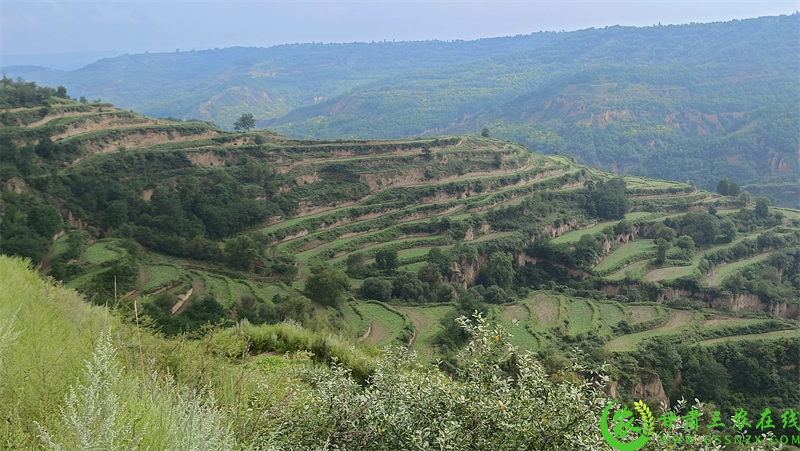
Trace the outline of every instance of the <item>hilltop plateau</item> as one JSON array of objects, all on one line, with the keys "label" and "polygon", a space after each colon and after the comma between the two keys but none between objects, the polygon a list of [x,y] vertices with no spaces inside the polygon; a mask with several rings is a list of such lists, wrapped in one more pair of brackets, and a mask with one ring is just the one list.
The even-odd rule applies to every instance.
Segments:
[{"label": "hilltop plateau", "polygon": [[[463,363],[455,356],[471,337],[455,320],[479,312],[490,324],[505,327],[510,343],[531,352],[551,375],[568,369],[573,348],[582,349],[581,363],[610,363],[613,396],[674,403],[682,397],[699,397],[727,413],[767,403],[779,411],[799,404],[798,366],[792,364],[800,330],[800,210],[770,206],[769,199],[749,195],[723,196],[684,183],[608,173],[579,163],[575,157],[533,152],[523,144],[467,134],[379,140],[338,139],[330,140],[295,139],[265,130],[229,132],[209,124],[148,118],[103,102],[73,102],[64,89],[3,80],[0,143],[2,147],[2,253],[30,258],[34,268],[82,294],[86,302],[113,309],[120,324],[141,325],[172,347],[193,336],[227,362],[291,365],[278,356],[307,350],[310,361],[329,364],[334,356],[361,382],[377,372],[375,360],[390,345],[404,345],[417,353],[419,361],[455,375]],[[177,371],[185,364],[157,354],[163,365]]]}]

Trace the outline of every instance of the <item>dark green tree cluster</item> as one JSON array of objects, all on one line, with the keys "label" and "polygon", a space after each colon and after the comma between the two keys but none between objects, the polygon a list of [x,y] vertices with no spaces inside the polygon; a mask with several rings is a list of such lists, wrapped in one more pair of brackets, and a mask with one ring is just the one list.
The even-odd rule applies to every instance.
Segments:
[{"label": "dark green tree cluster", "polygon": [[589,193],[584,199],[584,207],[588,215],[608,220],[623,219],[630,208],[630,202],[625,189],[626,184],[623,178],[618,177],[605,181],[586,181],[586,187]]},{"label": "dark green tree cluster", "polygon": [[56,88],[37,86],[36,82],[27,82],[23,79],[18,77],[16,81],[3,75],[0,84],[0,108],[8,109],[22,107],[28,107],[28,108],[45,105],[47,100],[53,97],[68,99],[67,90],[63,85]]},{"label": "dark green tree cluster", "polygon": [[602,251],[602,240],[612,240],[613,229],[607,228],[608,235],[604,234],[600,234],[596,236],[589,234],[584,234],[577,242],[571,243],[552,243],[547,235],[540,236],[532,243],[525,247],[525,252],[530,256],[546,260],[552,263],[558,263],[569,267],[576,268],[584,267],[589,268],[596,262]]},{"label": "dark green tree cluster", "polygon": [[[151,250],[171,255],[215,262],[223,262],[236,269],[274,275],[293,277],[297,271],[290,256],[268,255],[269,237],[258,234],[230,239],[224,253],[215,241],[241,232],[266,221],[269,217],[284,214],[278,202],[254,199],[253,187],[247,180],[259,180],[258,176],[247,176],[252,170],[246,164],[233,171],[218,169],[204,177],[186,176],[177,178],[174,188],[159,186],[153,189],[149,201],[143,200],[139,187],[127,185],[110,177],[106,166],[97,173],[91,168],[48,179],[52,189],[68,202],[68,208],[78,216],[107,230],[115,231],[117,236],[134,238],[137,242]],[[185,156],[165,153],[135,159],[133,166],[148,164],[155,170],[186,166]]]},{"label": "dark green tree cluster", "polygon": [[307,278],[304,291],[307,297],[324,305],[334,307],[339,307],[344,300],[349,289],[350,281],[348,277],[344,272],[334,269],[327,265],[319,265],[311,268],[311,275]]},{"label": "dark green tree cluster", "polygon": [[364,254],[360,252],[356,252],[349,254],[346,260],[347,269],[345,271],[350,277],[362,279],[370,277],[376,277],[381,275],[388,276],[394,274],[397,269],[400,265],[400,263],[397,251],[393,249],[381,249],[375,254],[374,263],[368,265]]},{"label": "dark green tree cluster", "polygon": [[5,213],[0,224],[0,251],[5,254],[21,256],[31,258],[34,265],[38,265],[47,254],[52,243],[52,237],[62,230],[63,224],[61,216],[54,206],[43,203],[27,194],[19,195],[5,190],[2,197],[5,204]]},{"label": "dark green tree cluster", "polygon": [[[673,403],[682,398],[691,399],[697,398],[713,404],[721,412],[724,424],[728,427],[733,426],[728,419],[741,409],[751,412],[763,412],[766,407],[771,408],[773,419],[779,418],[786,410],[800,405],[800,384],[797,379],[797,372],[794,366],[800,353],[800,338],[785,338],[773,342],[755,341],[729,341],[712,347],[677,345],[666,339],[651,340],[640,343],[634,355],[642,367],[659,375],[667,395]],[[783,429],[783,423],[777,420],[773,433],[777,435],[797,435],[795,428]]]},{"label": "dark green tree cluster", "polygon": [[207,325],[222,325],[229,324],[230,320],[225,309],[212,295],[208,294],[196,299],[191,299],[187,308],[178,314],[172,314],[171,310],[179,300],[175,294],[169,293],[161,293],[142,305],[143,314],[153,319],[162,333],[170,336],[185,332],[190,332],[198,330]]},{"label": "dark green tree cluster", "polygon": [[739,186],[736,182],[730,182],[725,177],[718,182],[716,192],[724,196],[737,197],[741,194],[741,190]]}]

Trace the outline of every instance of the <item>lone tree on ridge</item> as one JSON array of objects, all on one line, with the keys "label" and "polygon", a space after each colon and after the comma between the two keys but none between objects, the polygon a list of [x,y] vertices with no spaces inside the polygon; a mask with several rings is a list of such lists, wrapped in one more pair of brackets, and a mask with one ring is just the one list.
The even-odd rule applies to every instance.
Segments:
[{"label": "lone tree on ridge", "polygon": [[255,127],[255,122],[253,114],[248,113],[246,114],[242,114],[242,116],[234,122],[234,129],[238,131],[244,131],[246,132]]}]

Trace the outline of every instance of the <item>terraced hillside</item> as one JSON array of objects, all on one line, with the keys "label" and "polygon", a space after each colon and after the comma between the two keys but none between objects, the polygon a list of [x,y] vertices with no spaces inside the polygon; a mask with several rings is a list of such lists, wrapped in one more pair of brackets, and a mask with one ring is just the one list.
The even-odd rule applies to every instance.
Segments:
[{"label": "terraced hillside", "polygon": [[[666,283],[707,272],[701,279],[711,287],[719,286],[724,275],[766,259],[774,246],[753,250],[753,246],[711,269],[705,255],[743,246],[773,227],[791,238],[798,212],[782,209],[779,222],[743,226],[734,241],[706,243],[699,251],[673,248],[659,264],[652,263],[658,253],[654,230],[670,226],[680,231],[681,211],[715,208],[715,218],[738,220],[743,200],[710,194],[680,183],[626,176],[625,189],[630,204],[623,223],[585,204],[587,189],[613,178],[608,174],[575,163],[570,157],[536,155],[521,145],[472,136],[451,136],[382,141],[335,140],[329,141],[298,140],[267,133],[229,133],[204,123],[180,123],[150,119],[100,103],[88,104],[53,98],[46,106],[10,109],[1,114],[0,138],[22,155],[27,148],[30,161],[18,157],[14,169],[6,163],[5,187],[23,198],[27,195],[52,200],[72,230],[61,234],[48,254],[39,259],[43,269],[100,298],[110,290],[96,287],[119,262],[127,263],[123,297],[173,293],[167,313],[177,315],[208,294],[229,311],[247,303],[277,308],[272,300],[301,293],[313,267],[324,264],[350,272],[354,289],[362,283],[351,262],[374,268],[376,254],[395,252],[400,270],[418,271],[429,262],[431,248],[449,253],[449,266],[439,269],[445,280],[466,288],[477,281],[488,254],[499,249],[511,253],[516,270],[543,264],[580,279],[592,278],[596,286],[616,295],[630,277]],[[612,321],[596,330],[597,308],[577,303],[568,312],[577,319],[562,329],[568,337],[611,331]],[[533,240],[550,235],[546,250]],[[374,269],[366,273],[392,279]],[[658,294],[653,301],[675,295]]]},{"label": "terraced hillside", "polygon": [[[511,328],[517,345],[534,351],[580,343],[616,351],[632,351],[640,341],[660,337],[693,342],[754,333],[762,336],[798,328],[796,251],[800,234],[800,212],[705,192],[686,184],[635,177],[617,178],[563,156],[535,154],[520,144],[473,136],[448,136],[394,140],[298,140],[266,132],[230,133],[203,122],[175,122],[146,118],[103,103],[86,104],[53,97],[42,105],[2,111],[3,251],[30,256],[40,270],[85,293],[93,302],[132,304],[168,334],[219,321],[275,322],[290,319],[312,328],[334,330],[369,345],[407,344],[431,361],[457,340],[450,324],[455,316],[482,309],[492,320]],[[721,311],[732,311],[730,321],[708,325]],[[767,286],[757,281],[771,271],[778,276]]]}]

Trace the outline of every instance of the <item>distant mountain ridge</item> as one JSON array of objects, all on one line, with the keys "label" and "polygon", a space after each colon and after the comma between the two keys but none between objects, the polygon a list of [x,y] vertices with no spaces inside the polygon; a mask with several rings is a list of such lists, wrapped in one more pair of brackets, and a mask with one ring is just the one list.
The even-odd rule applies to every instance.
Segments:
[{"label": "distant mountain ridge", "polygon": [[52,86],[64,84],[72,95],[99,98],[151,116],[203,119],[228,128],[241,113],[254,113],[259,125],[299,138],[396,138],[454,133],[478,133],[485,125],[493,137],[523,143],[537,151],[574,155],[583,163],[617,172],[693,182],[709,190],[724,176],[784,206],[800,205],[800,23],[798,14],[727,22],[638,28],[618,26],[561,33],[545,33],[468,41],[387,42],[340,44],[297,44],[266,48],[234,48],[193,52],[129,55],[101,60],[76,71],[64,72],[28,67],[5,67],[8,76],[18,76]]}]

